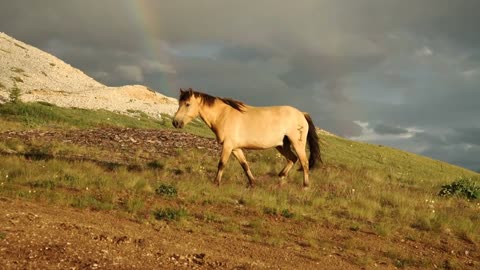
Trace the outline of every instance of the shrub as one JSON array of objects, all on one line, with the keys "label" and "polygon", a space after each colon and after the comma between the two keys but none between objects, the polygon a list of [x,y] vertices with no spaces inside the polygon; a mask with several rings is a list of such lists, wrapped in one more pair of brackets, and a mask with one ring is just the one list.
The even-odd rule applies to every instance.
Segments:
[{"label": "shrub", "polygon": [[51,189],[55,189],[57,185],[55,181],[51,180],[36,180],[29,182],[29,185],[33,188],[38,188]]},{"label": "shrub", "polygon": [[263,212],[268,215],[278,216],[279,215],[285,218],[293,218],[295,214],[288,209],[283,209],[280,211],[277,209],[273,207],[264,207]]},{"label": "shrub", "polygon": [[177,221],[189,215],[185,208],[162,208],[155,210],[154,213],[153,212],[155,219],[160,220],[168,220],[170,221],[175,220]]},{"label": "shrub", "polygon": [[22,78],[17,76],[13,76],[15,77],[11,77],[14,82],[17,83],[15,82],[23,83],[24,82]]},{"label": "shrub", "polygon": [[283,209],[281,212],[281,216],[285,217],[286,218],[292,218],[294,217],[294,213],[287,209]]},{"label": "shrub", "polygon": [[18,88],[16,84],[10,89],[9,94],[9,102],[15,104],[20,103],[21,90]]},{"label": "shrub", "polygon": [[22,73],[25,71],[23,69],[15,67],[11,67],[10,70],[17,73]]},{"label": "shrub", "polygon": [[162,184],[155,190],[156,194],[163,196],[172,197],[178,196],[177,195],[177,190],[175,186],[167,184]]},{"label": "shrub", "polygon": [[449,184],[443,185],[439,193],[440,196],[455,196],[464,197],[470,200],[480,199],[480,187],[479,183],[470,178],[461,178]]},{"label": "shrub", "polygon": [[151,169],[157,169],[159,170],[164,169],[165,165],[161,162],[157,160],[153,160],[155,161],[152,161],[148,163],[147,162],[147,166]]},{"label": "shrub", "polygon": [[272,207],[264,207],[263,212],[265,213],[263,214],[272,215],[277,215],[277,209]]}]

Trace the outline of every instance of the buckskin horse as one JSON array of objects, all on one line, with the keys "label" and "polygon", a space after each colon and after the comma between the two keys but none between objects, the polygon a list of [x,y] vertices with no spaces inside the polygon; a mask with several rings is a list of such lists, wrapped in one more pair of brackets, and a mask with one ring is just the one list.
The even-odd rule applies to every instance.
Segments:
[{"label": "buckskin horse", "polygon": [[[200,116],[207,125],[215,134],[218,141],[222,146],[222,150],[215,181],[216,185],[220,185],[224,168],[232,152],[240,163],[248,179],[248,185],[253,188],[254,179],[242,149],[265,149],[274,147],[286,158],[287,163],[279,174],[283,180],[299,158],[303,172],[303,188],[309,188],[309,169],[313,168],[321,161],[320,149],[314,124],[310,116],[290,106],[253,107],[233,99],[216,97],[190,89],[185,91],[180,88],[179,107],[174,116],[172,123],[175,128],[182,128],[193,119]],[[308,160],[305,148],[308,141],[310,156]],[[294,153],[290,147],[293,146]]]}]

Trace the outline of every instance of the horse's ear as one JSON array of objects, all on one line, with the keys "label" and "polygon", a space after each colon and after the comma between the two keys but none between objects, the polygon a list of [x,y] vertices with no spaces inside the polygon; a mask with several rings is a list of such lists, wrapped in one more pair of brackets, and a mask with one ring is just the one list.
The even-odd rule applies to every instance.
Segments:
[{"label": "horse's ear", "polygon": [[183,94],[185,92],[181,87],[180,90],[180,94]]},{"label": "horse's ear", "polygon": [[193,89],[191,88],[189,88],[189,91],[190,95],[193,95]]}]

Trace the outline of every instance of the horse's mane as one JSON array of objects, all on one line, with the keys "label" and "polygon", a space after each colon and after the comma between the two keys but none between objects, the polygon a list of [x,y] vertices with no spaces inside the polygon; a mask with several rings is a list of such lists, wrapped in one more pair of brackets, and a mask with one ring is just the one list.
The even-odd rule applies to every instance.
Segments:
[{"label": "horse's mane", "polygon": [[194,91],[190,88],[189,91],[185,91],[181,92],[179,100],[180,102],[188,100],[191,96],[192,94],[196,97],[200,97],[202,101],[205,105],[210,107],[214,105],[215,101],[215,100],[219,100],[230,106],[236,110],[241,111],[239,112],[244,112],[246,106],[243,102],[229,98],[224,98],[212,96],[208,94],[200,92]]}]

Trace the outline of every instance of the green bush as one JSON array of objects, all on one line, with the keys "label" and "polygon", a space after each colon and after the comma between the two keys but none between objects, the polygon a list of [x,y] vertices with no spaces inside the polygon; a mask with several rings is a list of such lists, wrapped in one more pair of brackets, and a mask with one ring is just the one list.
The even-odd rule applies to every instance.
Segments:
[{"label": "green bush", "polygon": [[55,189],[57,187],[57,183],[55,181],[51,180],[36,180],[29,182],[30,187],[35,188],[51,189]]},{"label": "green bush", "polygon": [[288,209],[283,209],[279,211],[279,210],[273,207],[264,207],[263,212],[263,213],[268,215],[277,216],[279,215],[285,218],[290,218],[294,217],[294,213],[293,213]]},{"label": "green bush", "polygon": [[158,195],[170,197],[176,197],[177,195],[177,190],[175,186],[167,184],[161,184],[155,191]]},{"label": "green bush", "polygon": [[22,101],[20,99],[21,94],[21,90],[18,88],[16,84],[10,89],[9,94],[9,102],[12,103],[16,104]]},{"label": "green bush", "polygon": [[287,209],[283,209],[281,212],[281,216],[285,217],[286,218],[292,218],[294,217],[294,213]]},{"label": "green bush", "polygon": [[160,170],[164,169],[165,165],[161,162],[157,160],[153,160],[155,161],[148,162],[147,165],[150,169],[156,169]]},{"label": "green bush", "polygon": [[170,220],[168,221],[175,220],[177,221],[189,215],[185,208],[161,208],[156,210],[153,212],[155,219],[160,220]]},{"label": "green bush", "polygon": [[276,208],[270,207],[264,207],[263,212],[265,213],[263,214],[272,215],[277,215],[277,211],[278,212]]},{"label": "green bush", "polygon": [[480,199],[480,184],[472,179],[470,178],[461,178],[449,184],[443,185],[439,193],[440,196],[453,196],[464,197],[470,200]]}]

